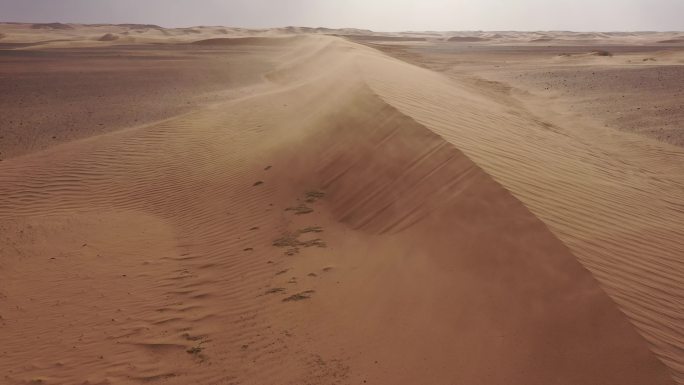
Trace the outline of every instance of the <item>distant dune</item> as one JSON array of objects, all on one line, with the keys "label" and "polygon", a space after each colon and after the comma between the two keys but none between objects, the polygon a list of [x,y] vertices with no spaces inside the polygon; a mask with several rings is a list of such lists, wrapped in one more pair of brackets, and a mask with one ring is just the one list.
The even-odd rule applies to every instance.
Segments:
[{"label": "distant dune", "polygon": [[452,42],[483,42],[491,40],[492,39],[480,37],[455,36],[448,38],[447,41]]},{"label": "distant dune", "polygon": [[239,38],[215,38],[196,41],[191,43],[194,45],[217,46],[230,46],[251,45],[255,46],[262,45],[276,45],[285,43],[289,40],[296,39],[296,37],[269,38],[265,37],[241,37]]},{"label": "distant dune", "polygon": [[103,41],[114,41],[119,39],[119,36],[115,34],[109,33],[107,33],[99,38],[98,40]]},{"label": "distant dune", "polygon": [[670,39],[658,41],[658,43],[684,43],[684,37],[682,37],[678,38]]},{"label": "distant dune", "polygon": [[117,24],[117,26],[122,27],[133,29],[165,29],[160,26],[152,24]]},{"label": "distant dune", "polygon": [[337,36],[346,37],[354,40],[365,41],[393,41],[400,42],[402,41],[407,42],[411,42],[426,41],[427,39],[423,37],[417,37],[397,36],[375,35],[344,35],[334,34]]},{"label": "distant dune", "polygon": [[72,30],[75,28],[74,27],[68,24],[58,23],[39,23],[37,24],[33,24],[30,28],[37,29],[45,29],[64,30]]},{"label": "distant dune", "polygon": [[536,42],[534,43],[541,42],[551,42],[555,40],[556,39],[545,37],[543,38],[538,38],[530,40],[530,42]]}]

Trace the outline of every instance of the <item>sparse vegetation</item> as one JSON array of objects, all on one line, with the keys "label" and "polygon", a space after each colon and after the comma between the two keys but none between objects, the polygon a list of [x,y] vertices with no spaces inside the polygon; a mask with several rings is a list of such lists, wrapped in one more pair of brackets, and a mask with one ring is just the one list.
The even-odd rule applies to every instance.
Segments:
[{"label": "sparse vegetation", "polygon": [[185,339],[189,341],[198,341],[203,339],[203,337],[199,336],[193,336],[188,333],[183,333],[181,336]]},{"label": "sparse vegetation", "polygon": [[314,211],[313,209],[303,204],[299,204],[301,205],[286,208],[285,211],[294,211],[296,215],[301,215],[310,213]]},{"label": "sparse vegetation", "polygon": [[327,247],[327,245],[323,240],[319,239],[312,239],[314,240],[300,241],[299,240],[299,245],[303,247],[318,247],[323,248]]},{"label": "sparse vegetation", "polygon": [[266,290],[265,294],[274,294],[282,292],[286,291],[284,290],[286,289],[279,287],[274,287],[276,288],[271,288],[267,290]]},{"label": "sparse vegetation", "polygon": [[290,256],[298,253],[300,247],[308,248],[311,247],[319,247],[323,248],[328,246],[323,240],[318,238],[309,240],[299,240],[299,236],[304,233],[308,233],[313,232],[317,233],[322,232],[322,228],[318,227],[310,227],[298,231],[297,233],[288,233],[277,239],[272,242],[273,246],[280,247],[287,247],[285,254]]},{"label": "sparse vegetation", "polygon": [[305,193],[306,202],[310,203],[314,203],[315,201],[324,197],[325,197],[325,193],[321,191],[317,190],[312,190]]},{"label": "sparse vegetation", "polygon": [[323,228],[319,226],[311,226],[299,230],[299,233],[303,234],[306,233],[319,233],[323,232]]},{"label": "sparse vegetation", "polygon": [[299,244],[297,238],[297,236],[293,234],[286,234],[284,236],[273,241],[273,246],[280,247],[285,247],[298,246]]},{"label": "sparse vegetation", "polygon": [[192,347],[185,351],[187,352],[187,353],[195,355],[199,355],[203,350],[204,349],[200,346],[194,346],[196,347]]},{"label": "sparse vegetation", "polygon": [[189,341],[197,342],[197,344],[187,349],[186,352],[194,356],[202,361],[204,361],[206,357],[201,353],[205,350],[201,345],[208,341],[202,336],[192,336],[188,333],[183,333],[182,337]]},{"label": "sparse vegetation", "polygon": [[298,301],[309,299],[311,296],[315,291],[313,290],[308,290],[290,296],[283,299],[283,302]]}]

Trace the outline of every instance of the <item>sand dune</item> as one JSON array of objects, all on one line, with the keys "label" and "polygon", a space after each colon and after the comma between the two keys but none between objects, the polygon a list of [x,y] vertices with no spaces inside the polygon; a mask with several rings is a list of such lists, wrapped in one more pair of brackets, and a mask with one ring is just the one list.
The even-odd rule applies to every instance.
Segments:
[{"label": "sand dune", "polygon": [[208,45],[231,46],[246,45],[250,46],[267,45],[274,45],[285,44],[298,37],[281,37],[277,38],[273,37],[240,37],[236,38],[218,38],[206,39],[193,42],[194,45]]},{"label": "sand dune", "polygon": [[447,39],[447,41],[452,42],[481,42],[490,40],[491,39],[480,37],[475,37],[459,36],[455,36]]},{"label": "sand dune", "polygon": [[424,37],[397,36],[377,35],[336,35],[348,38],[353,40],[362,41],[403,41],[408,42],[424,41],[428,40]]},{"label": "sand dune", "polygon": [[[63,142],[28,151],[15,141],[0,165],[0,319],[0,369],[7,383],[184,384],[336,384],[359,383],[394,384],[439,383],[494,384],[673,384],[672,374],[681,384],[681,281],[682,229],[680,148],[618,132],[570,132],[546,124],[493,88],[447,77],[337,37],[310,36],[273,39],[277,47],[268,48],[265,38],[234,39],[171,46],[174,74],[190,76],[197,66],[177,66],[178,56],[203,54],[213,78],[243,78],[224,82],[218,97],[156,122],[130,124],[122,116],[112,131],[79,126],[79,134]],[[206,85],[186,83],[181,99],[207,92]],[[246,51],[255,53],[230,67]],[[146,95],[127,83],[132,95]]]},{"label": "sand dune", "polygon": [[32,24],[31,27],[33,29],[39,29],[60,30],[72,30],[75,28],[74,27],[68,24],[60,23],[39,23],[37,24]]},{"label": "sand dune", "polygon": [[[675,166],[684,155],[681,148],[594,125],[565,115],[555,116],[548,109],[548,98],[528,102],[524,109],[512,109],[521,102],[511,97],[511,88],[501,83],[461,79],[461,88],[457,88],[443,77],[405,65],[403,72],[375,71],[383,76],[372,82],[378,93],[386,95],[393,105],[453,143],[516,196],[554,232],[592,272],[673,371],[679,382],[683,382],[681,348],[684,341],[680,317],[683,294],[681,286],[684,270],[680,256],[684,254],[684,216],[681,209],[681,192],[684,185],[684,174]],[[411,85],[407,82],[398,82],[394,78],[415,79],[423,72],[422,78]]]},{"label": "sand dune", "polygon": [[266,29],[235,28],[212,26],[199,26],[187,28],[166,28],[151,24],[79,24],[45,23],[34,24],[20,23],[0,23],[0,29],[6,32],[10,41],[19,43],[69,39],[70,44],[48,44],[42,48],[88,47],[99,46],[105,42],[97,43],[98,38],[108,33],[129,36],[134,40],[126,42],[139,44],[144,43],[172,44],[180,42],[189,42],[224,37],[269,37],[293,35],[327,35],[348,37],[363,41],[438,41],[453,38],[462,42],[486,42],[505,44],[532,44],[549,43],[569,45],[584,43],[611,44],[653,44],[658,42],[662,44],[677,45],[682,35],[678,32],[645,32],[581,33],[566,31],[542,31],[518,32],[512,31],[490,32],[486,31],[468,32],[424,32],[420,31],[389,33],[376,32],[364,29],[348,28],[331,28],[289,27]]},{"label": "sand dune", "polygon": [[104,41],[114,41],[119,39],[119,36],[115,34],[110,33],[106,33],[108,34],[105,34],[97,40]]},{"label": "sand dune", "polygon": [[658,43],[665,43],[663,44],[672,43],[684,43],[684,37],[680,37],[680,38],[669,39],[658,41]]}]

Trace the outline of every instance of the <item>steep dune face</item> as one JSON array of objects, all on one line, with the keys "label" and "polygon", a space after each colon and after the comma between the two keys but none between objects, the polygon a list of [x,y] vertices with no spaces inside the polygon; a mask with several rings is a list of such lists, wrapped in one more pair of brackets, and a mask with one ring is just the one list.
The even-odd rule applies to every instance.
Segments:
[{"label": "steep dune face", "polygon": [[684,331],[681,321],[681,304],[684,298],[681,283],[684,278],[684,266],[681,257],[684,253],[684,218],[681,193],[684,189],[684,175],[677,165],[684,160],[681,148],[613,130],[584,126],[578,121],[569,122],[567,127],[550,124],[517,107],[505,90],[473,87],[406,64],[392,66],[392,72],[381,61],[368,59],[364,68],[369,85],[386,101],[455,145],[516,196],[556,234],[597,278],[673,372],[680,383],[684,380],[684,357],[681,353],[684,345]]},{"label": "steep dune face", "polygon": [[[442,105],[425,103],[421,93],[399,93],[389,87],[437,79],[367,49],[334,38],[312,38],[280,58],[282,65],[266,77],[265,92],[226,102],[153,125],[121,130],[53,147],[0,163],[0,262],[0,310],[2,327],[0,371],[8,383],[137,383],[160,381],[170,384],[206,383],[295,384],[394,383],[541,384],[672,384],[669,373],[590,274],[540,220],[507,190],[507,174],[488,175],[489,163],[482,167],[458,147],[478,142],[483,152],[497,147],[493,138],[437,135],[452,115],[435,115],[440,127],[420,113]],[[470,103],[479,98],[459,90],[456,111],[482,130],[498,127]]]},{"label": "steep dune face", "polygon": [[[382,383],[460,382],[476,384],[507,383],[627,383],[672,382],[667,372],[650,355],[644,343],[590,275],[535,216],[452,145],[390,106],[364,87],[345,95],[330,95],[337,107],[315,124],[317,128],[287,163],[302,171],[315,164],[313,172],[306,171],[300,184],[325,190],[327,218],[325,240],[337,256],[325,260],[335,267],[335,282],[325,281],[305,287],[316,292],[304,316],[296,316],[291,328],[312,338],[307,345],[325,356],[350,356],[350,368],[364,368],[349,375],[352,380]],[[321,269],[320,255],[296,260],[291,274],[298,276]],[[328,227],[338,228],[341,223],[349,230],[327,231]],[[429,367],[454,368],[433,371]]]}]

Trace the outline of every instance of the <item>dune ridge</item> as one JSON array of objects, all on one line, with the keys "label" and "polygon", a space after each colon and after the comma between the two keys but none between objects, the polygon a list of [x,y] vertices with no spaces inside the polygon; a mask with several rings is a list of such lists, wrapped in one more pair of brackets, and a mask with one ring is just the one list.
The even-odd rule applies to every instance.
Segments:
[{"label": "dune ridge", "polygon": [[[368,83],[389,103],[454,144],[517,197],[557,235],[595,276],[672,370],[679,384],[684,380],[684,359],[681,353],[684,342],[684,329],[677,319],[684,294],[679,283],[684,279],[684,266],[679,256],[684,254],[684,217],[680,198],[684,183],[684,175],[672,165],[684,157],[682,148],[626,133],[617,135],[610,129],[596,131],[596,127],[584,127],[579,123],[570,130],[547,123],[526,112],[510,110],[514,102],[504,93],[498,93],[499,102],[486,96],[487,92],[464,83],[456,87],[457,81],[410,65],[396,65],[396,72],[378,70],[383,64],[375,63],[375,71],[369,70]],[[396,79],[421,79],[412,84]]]},{"label": "dune ridge", "polygon": [[478,37],[472,36],[474,37],[460,36],[455,36],[448,38],[447,41],[452,42],[478,42],[489,41],[490,39],[483,37]]},{"label": "dune ridge", "polygon": [[227,46],[236,45],[274,45],[287,43],[291,40],[298,38],[296,37],[236,37],[234,38],[214,38],[195,41],[190,44],[199,45],[223,45]]},{"label": "dune ridge", "polygon": [[[629,252],[623,261],[598,260],[604,251],[579,236],[577,215],[593,218],[591,231],[630,221],[608,202],[608,191],[594,191],[578,182],[578,173],[598,172],[574,146],[566,164],[546,145],[556,134],[531,126],[522,139],[507,130],[528,128],[529,117],[516,116],[495,102],[441,76],[334,37],[309,37],[278,56],[280,67],[266,73],[261,91],[158,123],[97,135],[1,162],[0,171],[0,223],[6,238],[0,251],[5,269],[1,281],[4,356],[0,366],[11,383],[46,382],[136,383],[154,381],[169,383],[387,383],[550,384],[672,384],[670,374],[591,275],[575,260],[574,252],[599,280],[653,346],[654,350],[677,375],[677,324],[669,324],[662,311],[677,300],[678,261],[655,258],[678,251],[678,243],[665,243],[668,252],[648,243],[616,245],[608,232],[606,244]],[[675,192],[655,180],[664,176],[664,163],[650,186],[633,174],[635,186],[664,188],[660,218],[678,223]],[[568,190],[581,198],[596,196],[605,206],[558,208],[558,197],[572,198]],[[645,270],[624,269],[651,246]],[[568,174],[575,187],[556,181],[543,164]],[[659,237],[675,234],[644,210],[639,220],[661,225]],[[638,198],[627,185],[619,203]],[[598,210],[606,219],[602,221],[583,210]],[[541,151],[540,159],[530,158],[529,150]],[[590,146],[570,140],[583,151]],[[589,153],[604,161],[597,149]],[[666,176],[676,181],[676,169]],[[20,280],[30,275],[30,287]]]}]

